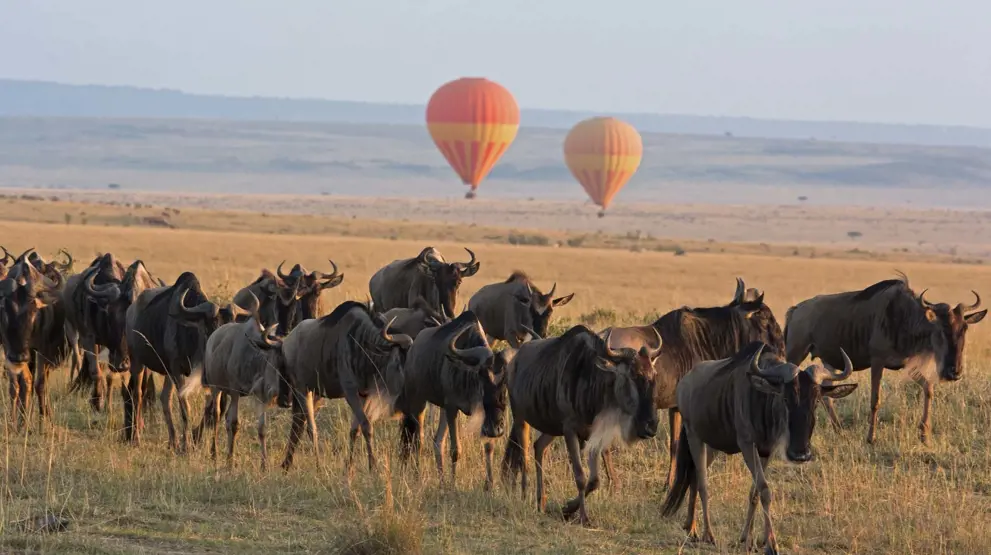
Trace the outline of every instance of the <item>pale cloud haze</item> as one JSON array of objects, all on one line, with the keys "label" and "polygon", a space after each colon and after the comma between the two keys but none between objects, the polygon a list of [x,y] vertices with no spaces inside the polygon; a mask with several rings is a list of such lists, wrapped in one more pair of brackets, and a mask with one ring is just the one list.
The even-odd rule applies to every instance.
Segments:
[{"label": "pale cloud haze", "polygon": [[486,75],[511,89],[522,106],[585,110],[991,126],[991,3],[964,0],[936,2],[883,0],[795,2],[772,1],[546,0],[480,2],[465,0],[286,0],[177,0],[151,3],[120,0],[0,0],[0,77],[86,84],[114,84],[173,88],[191,92],[422,103],[443,82],[462,75]]}]

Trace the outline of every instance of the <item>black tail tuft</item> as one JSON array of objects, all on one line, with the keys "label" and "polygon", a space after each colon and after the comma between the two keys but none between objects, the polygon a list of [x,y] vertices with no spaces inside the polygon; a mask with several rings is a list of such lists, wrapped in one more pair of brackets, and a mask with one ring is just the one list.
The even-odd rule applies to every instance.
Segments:
[{"label": "black tail tuft", "polygon": [[696,480],[696,470],[693,457],[689,446],[687,429],[683,426],[680,435],[676,460],[675,479],[662,505],[662,516],[672,516],[679,510],[690,487]]},{"label": "black tail tuft", "polygon": [[403,413],[400,426],[400,460],[404,462],[408,461],[411,457],[419,452],[420,442],[420,422],[416,415]]}]

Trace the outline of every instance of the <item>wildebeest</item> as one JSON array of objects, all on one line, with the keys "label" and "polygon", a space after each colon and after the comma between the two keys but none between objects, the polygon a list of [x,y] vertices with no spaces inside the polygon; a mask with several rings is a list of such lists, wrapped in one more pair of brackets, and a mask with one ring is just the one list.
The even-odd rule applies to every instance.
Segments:
[{"label": "wildebeest", "polygon": [[[442,455],[445,433],[449,431],[452,485],[455,481],[456,468],[459,457],[458,422],[459,412],[480,421],[482,437],[497,438],[504,434],[507,397],[505,378],[506,354],[500,355],[500,367],[496,369],[496,358],[474,313],[469,310],[443,326],[424,330],[417,336],[407,356],[401,400],[398,407],[403,413],[401,436],[401,452],[403,460],[418,453],[424,413],[428,403],[441,408],[441,416],[434,439],[435,460],[442,481],[444,477]],[[486,487],[491,487],[491,442],[485,442],[487,478]]]},{"label": "wildebeest", "polygon": [[11,421],[20,429],[27,421],[32,388],[38,399],[41,423],[50,415],[47,394],[47,380],[50,369],[61,365],[69,355],[69,345],[66,335],[64,306],[60,295],[64,282],[60,273],[55,273],[52,279],[44,275],[28,262],[22,262],[13,266],[10,276],[0,282],[0,335],[5,355],[5,366],[8,378],[11,403]]},{"label": "wildebeest", "polygon": [[547,294],[542,293],[524,272],[514,271],[505,282],[484,285],[469,300],[468,309],[474,312],[491,339],[499,339],[507,341],[511,347],[516,348],[529,337],[531,330],[541,337],[545,337],[554,308],[565,305],[573,299],[574,293],[555,299],[556,281]]},{"label": "wildebeest", "polygon": [[[902,275],[897,279],[885,280],[859,291],[815,296],[790,308],[786,316],[787,361],[798,364],[809,354],[833,368],[842,363],[838,350],[841,345],[850,355],[855,371],[871,368],[871,416],[866,441],[873,444],[880,400],[880,384],[884,368],[893,370],[908,369],[924,390],[923,411],[919,426],[921,441],[926,442],[930,429],[930,416],[935,381],[922,369],[934,360],[938,378],[944,381],[957,381],[963,376],[965,340],[968,327],[983,320],[988,311],[973,312],[981,305],[980,296],[975,292],[976,302],[968,306],[961,304],[952,307],[944,303],[932,304],[925,299],[926,290],[917,296],[909,286],[907,277]],[[823,400],[835,428],[841,427],[830,399]]]},{"label": "wildebeest", "polygon": [[[522,472],[522,490],[527,492],[526,453],[531,426],[542,433],[534,443],[538,510],[545,510],[543,485],[543,453],[556,436],[564,436],[578,491],[577,497],[567,503],[562,512],[567,519],[577,513],[582,524],[589,525],[584,501],[599,485],[598,466],[601,452],[617,440],[625,442],[654,437],[658,423],[654,402],[655,375],[651,358],[658,354],[642,346],[639,351],[631,349],[610,349],[609,343],[584,326],[577,324],[560,337],[530,341],[521,346],[509,367],[509,393],[513,422],[502,465],[503,476],[515,482],[515,474]],[[582,467],[581,452],[587,443],[589,474],[587,481]]]},{"label": "wildebeest", "polygon": [[267,464],[266,426],[268,408],[273,404],[279,390],[281,375],[284,371],[285,361],[281,347],[282,341],[273,336],[277,323],[264,328],[256,317],[259,301],[248,298],[245,308],[255,314],[242,323],[233,322],[222,325],[207,339],[201,384],[211,389],[212,402],[207,404],[216,411],[209,423],[205,417],[203,422],[213,427],[211,455],[216,458],[218,423],[222,406],[216,399],[221,394],[230,396],[231,401],[226,413],[227,447],[227,462],[229,466],[233,464],[234,443],[239,429],[238,412],[239,399],[243,396],[254,396],[260,403],[258,418],[258,433],[261,449],[261,468],[265,471]]},{"label": "wildebeest", "polygon": [[764,295],[753,290],[747,291],[743,280],[738,278],[736,291],[730,303],[722,307],[694,308],[683,307],[666,313],[651,325],[611,329],[610,347],[617,348],[624,347],[638,349],[643,346],[656,349],[658,336],[660,340],[660,354],[653,365],[657,373],[655,393],[656,408],[669,410],[669,437],[670,465],[666,483],[669,488],[674,479],[674,469],[681,427],[675,391],[680,380],[698,363],[707,360],[717,360],[732,356],[749,343],[756,340],[766,342],[771,350],[784,357],[784,343],[782,331],[769,307],[763,301]]},{"label": "wildebeest", "polygon": [[341,284],[344,278],[344,274],[339,273],[337,265],[331,259],[329,261],[334,270],[329,274],[317,271],[308,272],[300,264],[295,264],[288,274],[282,272],[283,261],[277,268],[278,277],[283,281],[292,294],[287,297],[291,302],[278,304],[278,313],[279,323],[278,334],[282,336],[286,335],[304,320],[317,318],[319,297],[323,290],[335,287]]},{"label": "wildebeest", "polygon": [[266,327],[279,322],[279,313],[280,303],[284,306],[288,306],[296,300],[293,288],[288,286],[282,279],[268,270],[263,269],[258,277],[251,283],[238,291],[233,298],[233,302],[246,310],[256,300],[261,304],[257,312],[260,319],[260,324]]},{"label": "wildebeest", "polygon": [[293,418],[283,469],[292,467],[294,452],[303,428],[307,422],[319,459],[318,440],[314,411],[315,396],[331,399],[344,398],[352,410],[353,417],[350,435],[348,465],[353,461],[355,438],[360,427],[365,440],[370,470],[375,466],[372,423],[379,415],[392,413],[396,396],[401,392],[406,354],[413,341],[408,335],[398,334],[394,336],[388,333],[389,323],[383,322],[365,304],[347,300],[323,318],[303,320],[285,339],[282,346],[286,362],[286,371],[293,394],[292,410]]},{"label": "wildebeest", "polygon": [[142,386],[145,367],[166,377],[160,399],[169,435],[169,447],[185,451],[188,446],[189,407],[184,394],[179,399],[181,422],[181,443],[177,438],[172,418],[172,404],[174,389],[188,386],[194,388],[200,385],[203,360],[207,338],[223,323],[232,322],[237,315],[247,312],[232,303],[223,309],[206,298],[195,275],[184,271],[171,286],[154,288],[143,291],[127,309],[125,329],[131,372],[124,408],[124,439],[137,443],[139,439],[138,427],[134,424],[140,421]]},{"label": "wildebeest", "polygon": [[443,325],[448,319],[443,315],[433,310],[423,298],[417,298],[410,308],[393,308],[381,314],[382,319],[386,321],[394,321],[389,330],[395,333],[400,333],[408,335],[415,340],[417,336],[422,330]]},{"label": "wildebeest", "polygon": [[453,319],[459,289],[462,279],[475,275],[481,266],[471,249],[464,248],[471,257],[468,263],[459,262],[447,263],[439,251],[432,247],[426,247],[414,258],[396,260],[381,268],[370,278],[369,289],[376,310],[385,311],[395,308],[411,308],[416,298],[423,298],[433,310]]},{"label": "wildebeest", "polygon": [[695,496],[701,499],[703,522],[702,542],[715,543],[710,524],[708,507],[707,470],[715,451],[732,455],[741,452],[754,480],[748,498],[748,507],[740,539],[741,543],[748,544],[758,497],[762,505],[764,518],[763,546],[765,554],[777,554],[777,548],[771,524],[770,509],[771,493],[764,475],[769,459],[780,444],[785,443],[785,456],[790,462],[803,463],[812,460],[811,439],[815,425],[815,406],[820,397],[841,398],[856,389],[856,384],[824,385],[849,378],[853,368],[844,350],[838,349],[845,368],[839,372],[814,364],[803,370],[772,352],[764,353],[765,344],[754,340],[731,358],[701,362],[681,380],[677,387],[677,402],[683,418],[676,468],[676,478],[663,504],[662,515],[674,515],[689,493],[688,515],[684,528],[694,540],[698,537],[695,521]]},{"label": "wildebeest", "polygon": [[[79,343],[86,363],[82,365],[80,378],[73,386],[78,388],[91,381],[93,388],[91,403],[94,410],[101,411],[109,391],[112,374],[130,371],[125,330],[127,309],[143,291],[161,286],[161,282],[154,279],[141,260],[136,260],[126,268],[112,254],[108,253],[99,257],[84,271],[69,278],[63,293],[66,304],[66,318],[79,337]],[[97,359],[100,348],[107,348],[107,366],[110,373],[106,377]],[[150,374],[146,374],[144,396],[154,395],[154,383],[151,379]],[[83,372],[89,372],[88,380]]]}]

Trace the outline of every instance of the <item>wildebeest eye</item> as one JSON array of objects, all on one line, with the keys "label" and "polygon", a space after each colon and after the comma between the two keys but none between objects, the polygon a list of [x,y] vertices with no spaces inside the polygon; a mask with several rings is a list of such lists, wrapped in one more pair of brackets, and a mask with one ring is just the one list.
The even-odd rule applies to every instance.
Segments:
[{"label": "wildebeest eye", "polygon": [[520,303],[525,305],[529,304],[530,299],[522,297],[517,297],[517,299]]}]

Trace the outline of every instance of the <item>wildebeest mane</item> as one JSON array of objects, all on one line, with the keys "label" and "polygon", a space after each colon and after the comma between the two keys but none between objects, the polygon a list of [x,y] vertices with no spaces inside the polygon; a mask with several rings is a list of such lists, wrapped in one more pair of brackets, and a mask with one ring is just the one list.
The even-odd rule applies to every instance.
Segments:
[{"label": "wildebeest mane", "polygon": [[884,280],[876,283],[862,290],[854,295],[853,299],[856,301],[866,301],[887,290],[894,287],[899,287],[912,295],[912,290],[909,288],[907,279],[903,274],[900,278]]},{"label": "wildebeest mane", "polygon": [[322,327],[335,327],[351,310],[358,309],[372,317],[372,313],[366,305],[357,301],[350,301],[345,301],[339,305],[329,314],[320,318],[318,323]]},{"label": "wildebeest mane", "polygon": [[760,339],[758,330],[739,309],[726,307],[714,307],[710,308],[678,309],[661,316],[653,325],[661,336],[664,356],[668,364],[673,364],[681,375],[686,373],[697,363],[704,360],[718,360],[736,354],[742,346],[752,341]]},{"label": "wildebeest mane", "polygon": [[512,283],[517,281],[522,282],[531,282],[531,280],[527,274],[527,273],[521,270],[514,270],[510,275],[505,281],[504,283]]}]

